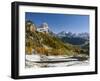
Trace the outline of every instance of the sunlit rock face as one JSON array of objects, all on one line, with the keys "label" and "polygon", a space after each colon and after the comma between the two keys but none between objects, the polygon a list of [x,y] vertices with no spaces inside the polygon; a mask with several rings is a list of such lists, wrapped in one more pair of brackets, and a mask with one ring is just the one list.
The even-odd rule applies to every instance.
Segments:
[{"label": "sunlit rock face", "polygon": [[25,24],[26,28],[26,32],[35,32],[36,30],[35,24],[34,24],[30,21],[26,21],[26,26]]}]

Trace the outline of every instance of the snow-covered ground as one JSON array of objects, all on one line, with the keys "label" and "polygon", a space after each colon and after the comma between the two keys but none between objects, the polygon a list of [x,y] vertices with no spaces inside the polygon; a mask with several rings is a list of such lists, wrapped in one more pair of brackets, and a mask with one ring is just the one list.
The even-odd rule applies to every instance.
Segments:
[{"label": "snow-covered ground", "polygon": [[61,60],[67,60],[65,61],[69,60],[78,60],[76,59],[71,59],[73,58],[69,59],[71,58],[68,56],[49,56],[41,55],[34,54],[30,55],[26,55],[26,60],[31,61],[41,61],[42,57],[45,62],[45,60],[48,61],[52,61],[50,60],[54,61]]},{"label": "snow-covered ground", "polygon": [[[35,68],[48,67],[65,67],[68,66],[66,67],[71,66],[84,66],[89,65],[89,60],[81,61],[79,61],[76,59],[71,58],[67,56],[42,56],[35,54],[31,54],[33,55],[26,55],[26,60],[25,58],[26,61],[25,62],[26,68]],[[37,60],[38,62],[41,61],[59,61],[59,60],[63,61],[61,60],[66,61],[68,62],[61,62],[47,63],[36,63]],[[70,61],[69,62],[69,60],[70,60]]]},{"label": "snow-covered ground", "polygon": [[26,55],[26,58],[25,59],[29,61],[40,61],[40,56],[36,54],[31,54],[33,55]]}]

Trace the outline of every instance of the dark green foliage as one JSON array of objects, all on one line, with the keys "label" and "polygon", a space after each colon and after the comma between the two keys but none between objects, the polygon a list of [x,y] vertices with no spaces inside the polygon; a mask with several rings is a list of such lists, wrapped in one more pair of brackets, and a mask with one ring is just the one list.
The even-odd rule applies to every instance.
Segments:
[{"label": "dark green foliage", "polygon": [[71,37],[73,38],[66,37],[62,37],[61,40],[66,43],[66,42],[74,45],[79,45],[84,44],[86,40],[79,37],[74,37],[76,38]]},{"label": "dark green foliage", "polygon": [[81,52],[85,53],[89,55],[89,43],[82,45],[81,47],[84,51]]}]

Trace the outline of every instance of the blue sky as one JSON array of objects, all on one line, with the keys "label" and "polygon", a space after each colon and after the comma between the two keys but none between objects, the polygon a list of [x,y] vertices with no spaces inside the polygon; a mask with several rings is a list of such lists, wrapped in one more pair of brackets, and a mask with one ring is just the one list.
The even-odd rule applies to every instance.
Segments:
[{"label": "blue sky", "polygon": [[39,26],[43,23],[45,22],[48,23],[49,29],[53,31],[54,33],[58,33],[62,31],[71,32],[76,33],[80,33],[85,32],[89,33],[89,16],[87,15],[79,15],[65,14],[58,14],[44,13],[40,13],[26,12],[25,14],[25,18],[26,22],[28,20],[30,20],[38,26]]}]

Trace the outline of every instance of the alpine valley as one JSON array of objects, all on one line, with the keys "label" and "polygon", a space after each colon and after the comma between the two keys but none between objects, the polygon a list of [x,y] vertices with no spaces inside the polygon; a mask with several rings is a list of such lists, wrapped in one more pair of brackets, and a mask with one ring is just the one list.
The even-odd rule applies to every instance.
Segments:
[{"label": "alpine valley", "polygon": [[33,51],[39,54],[50,55],[71,55],[84,54],[88,55],[87,54],[89,55],[89,34],[85,32],[86,33],[81,33],[77,34],[70,32],[66,33],[68,32],[63,31],[57,34],[53,33],[48,27],[46,29],[46,25],[47,26],[49,25],[46,23],[44,23],[41,25],[41,31],[37,28],[40,28],[40,27],[38,27],[33,23],[30,21],[26,21],[26,35],[25,33],[26,37],[25,35],[26,39],[26,54],[32,54]]},{"label": "alpine valley", "polygon": [[[45,62],[51,62],[52,58],[51,60],[50,56],[56,57],[55,58],[59,57],[58,56],[66,58],[70,57],[71,59],[74,58],[75,58],[81,61],[83,60],[87,60],[89,57],[89,34],[85,32],[86,33],[81,33],[75,34],[77,33],[67,32],[63,31],[57,34],[56,34],[51,30],[50,29],[47,23],[43,23],[39,26],[38,26],[34,23],[31,21],[26,21],[25,24],[26,31],[25,34],[25,48],[26,60],[32,60],[29,58],[32,58],[32,55],[35,55],[34,57],[33,59],[34,61],[35,57],[36,56],[37,59],[38,57],[36,55],[37,55],[40,56],[40,59],[43,59],[37,62],[47,61]],[[63,61],[66,61],[66,59],[64,60],[63,58]],[[56,61],[59,62],[57,59]],[[56,62],[54,61],[52,61],[52,62]],[[26,64],[30,65],[27,63],[26,63]],[[48,58],[43,58],[46,57]],[[62,59],[61,60],[62,62]]]}]

